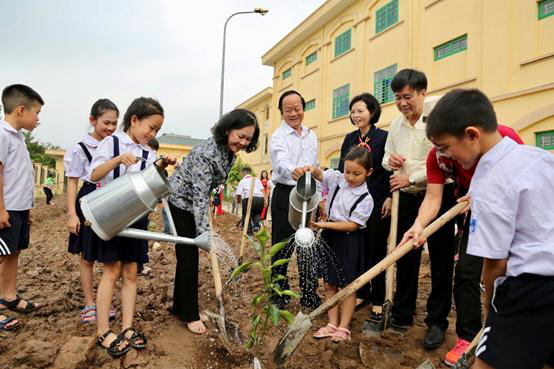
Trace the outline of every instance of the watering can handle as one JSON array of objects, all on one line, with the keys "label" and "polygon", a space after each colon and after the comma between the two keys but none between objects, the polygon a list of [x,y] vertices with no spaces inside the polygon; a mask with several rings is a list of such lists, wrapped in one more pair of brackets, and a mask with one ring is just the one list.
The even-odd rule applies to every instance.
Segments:
[{"label": "watering can handle", "polygon": [[312,185],[311,177],[311,173],[310,171],[306,171],[305,174],[305,194],[309,194],[311,190],[311,183]]}]

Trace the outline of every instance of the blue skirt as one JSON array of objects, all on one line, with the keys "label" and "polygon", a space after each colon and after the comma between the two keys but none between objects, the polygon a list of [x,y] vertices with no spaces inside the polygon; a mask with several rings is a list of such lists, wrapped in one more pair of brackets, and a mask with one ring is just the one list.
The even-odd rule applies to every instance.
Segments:
[{"label": "blue skirt", "polygon": [[328,283],[337,287],[345,287],[353,281],[367,270],[367,247],[365,243],[364,229],[359,229],[354,232],[341,232],[325,229],[321,235],[329,247],[331,252],[331,257],[326,257],[322,264],[323,267],[318,274]]},{"label": "blue skirt", "polygon": [[69,238],[68,249],[69,252],[77,255],[81,254],[85,260],[92,262],[96,260],[97,250],[99,243],[102,240],[94,233],[90,227],[85,226],[85,219],[80,204],[80,199],[92,192],[96,189],[96,184],[84,182],[78,193],[75,206],[77,215],[80,221],[80,228],[78,236],[70,232]]}]

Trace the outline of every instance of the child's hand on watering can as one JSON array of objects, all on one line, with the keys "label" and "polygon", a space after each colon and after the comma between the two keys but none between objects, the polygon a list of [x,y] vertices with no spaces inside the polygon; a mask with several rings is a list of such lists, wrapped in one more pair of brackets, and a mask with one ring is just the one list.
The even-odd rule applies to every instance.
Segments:
[{"label": "child's hand on watering can", "polygon": [[136,163],[138,160],[136,156],[129,152],[117,156],[117,158],[120,164],[122,164],[127,167],[128,167]]},{"label": "child's hand on watering can", "polygon": [[324,221],[320,221],[316,222],[312,220],[310,224],[312,228],[317,229],[325,229],[326,222]]},{"label": "child's hand on watering can", "polygon": [[161,159],[162,159],[160,165],[163,168],[167,167],[169,165],[175,165],[176,161],[177,163],[177,159],[175,156],[170,155],[166,156],[162,156]]},{"label": "child's hand on watering can", "polygon": [[322,179],[322,175],[323,171],[318,167],[308,165],[303,168],[306,173],[307,171],[311,172],[313,177],[318,180],[321,181]]}]

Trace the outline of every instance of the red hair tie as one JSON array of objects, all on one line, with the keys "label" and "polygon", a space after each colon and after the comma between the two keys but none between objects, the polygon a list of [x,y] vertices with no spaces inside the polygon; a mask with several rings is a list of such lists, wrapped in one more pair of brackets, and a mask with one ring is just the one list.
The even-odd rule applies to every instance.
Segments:
[{"label": "red hair tie", "polygon": [[371,153],[372,151],[369,145],[365,142],[360,142],[358,146],[364,147],[365,148]]}]

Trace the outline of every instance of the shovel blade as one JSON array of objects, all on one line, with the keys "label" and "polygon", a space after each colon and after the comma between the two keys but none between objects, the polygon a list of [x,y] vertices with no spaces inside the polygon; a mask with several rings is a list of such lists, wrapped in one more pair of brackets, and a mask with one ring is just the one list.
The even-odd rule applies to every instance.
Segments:
[{"label": "shovel blade", "polygon": [[370,319],[366,319],[364,322],[363,327],[363,335],[370,338],[380,337],[384,329],[383,328],[383,321],[375,321]]},{"label": "shovel blade", "polygon": [[237,345],[241,345],[244,344],[244,337],[242,333],[238,324],[232,321],[228,320],[223,320],[220,315],[208,310],[203,311],[215,327],[226,343],[232,342]]},{"label": "shovel blade", "polygon": [[273,362],[277,365],[282,365],[294,352],[306,334],[312,326],[312,323],[309,315],[305,315],[300,311],[295,318],[294,321],[289,327],[283,336],[279,341],[273,352]]},{"label": "shovel blade", "polygon": [[435,369],[434,365],[432,363],[428,358],[426,361],[419,365],[416,369]]}]

